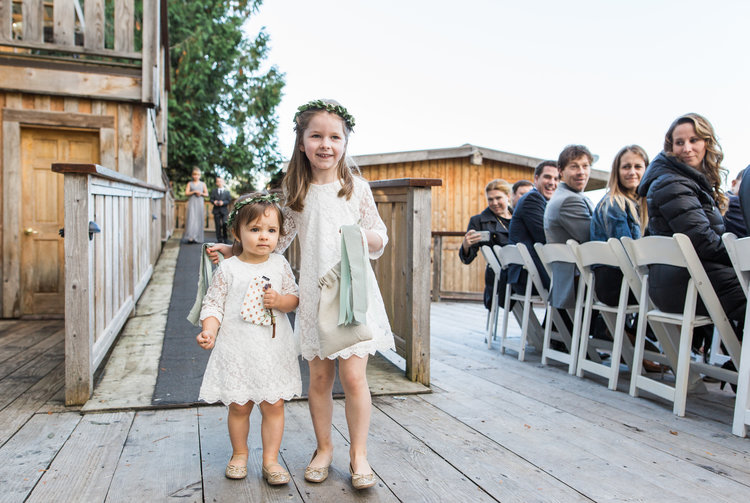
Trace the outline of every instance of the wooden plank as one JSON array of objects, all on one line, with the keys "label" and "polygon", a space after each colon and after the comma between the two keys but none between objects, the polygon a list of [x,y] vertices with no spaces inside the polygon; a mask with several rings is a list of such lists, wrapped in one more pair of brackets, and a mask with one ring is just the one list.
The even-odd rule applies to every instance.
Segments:
[{"label": "wooden plank", "polygon": [[67,96],[85,96],[94,98],[128,102],[139,101],[141,94],[140,76],[136,76],[87,72],[82,68],[77,71],[26,66],[24,67],[0,66],[0,81],[5,89],[23,92]]},{"label": "wooden plank", "polygon": [[37,108],[42,108],[46,106],[46,110],[20,110],[8,108],[3,110],[4,120],[18,122],[31,125],[56,126],[62,126],[86,128],[114,128],[114,117],[66,112],[53,112],[49,111],[49,96],[36,96],[34,104],[38,104]]},{"label": "wooden plank", "polygon": [[409,379],[430,386],[430,284],[429,251],[431,224],[431,193],[429,188],[412,188],[406,212],[407,230],[409,245],[407,251],[408,270],[406,299],[411,321],[409,329],[411,346],[408,351],[406,374]]},{"label": "wooden plank", "polygon": [[27,502],[72,501],[104,501],[116,466],[134,416],[134,412],[119,412],[113,413],[85,415],[28,498]]},{"label": "wooden plank", "polygon": [[18,189],[21,185],[21,139],[19,123],[8,120],[7,115],[7,110],[4,110],[2,145],[3,145],[3,258],[3,304],[2,309],[3,317],[11,318],[20,316],[21,309],[20,286],[20,244],[18,238],[21,234],[21,206],[18,201]]},{"label": "wooden plank", "polygon": [[88,191],[88,175],[66,175],[64,180],[65,190],[65,282],[66,344],[65,350],[66,360],[66,405],[83,404],[89,397],[93,388],[93,371],[91,357],[91,350],[94,340],[94,329],[93,310],[94,306],[93,247],[88,238],[88,222],[93,220],[93,207]]},{"label": "wooden plank", "polygon": [[[93,255],[95,275],[94,280],[95,289],[93,314],[94,328],[94,333],[98,334],[103,332],[106,324],[105,315],[105,297],[104,292],[106,287],[105,278],[105,243],[103,233],[98,233],[93,235],[93,242],[94,250]],[[104,220],[104,203],[105,197],[97,194],[94,198],[94,221],[102,225]]]},{"label": "wooden plank", "polygon": [[84,47],[91,49],[103,49],[105,46],[105,15],[104,0],[85,0],[84,5],[85,20]]},{"label": "wooden plank", "polygon": [[66,112],[70,112],[74,113],[78,112],[78,100],[74,98],[66,97],[63,98],[64,102],[64,111]]},{"label": "wooden plank", "polygon": [[115,0],[114,24],[115,32],[114,47],[115,51],[133,52],[134,48],[134,0]]},{"label": "wooden plank", "polygon": [[117,171],[127,176],[133,177],[133,109],[132,105],[126,104],[120,104],[117,108],[117,133],[118,137],[117,146]]},{"label": "wooden plank", "polygon": [[203,498],[197,408],[137,412],[117,466],[106,499],[107,503],[142,501],[171,501],[202,502]]},{"label": "wooden plank", "polygon": [[61,361],[56,367],[40,380],[0,411],[0,445],[4,444],[11,437],[52,397],[56,395],[62,388],[64,373],[64,366]]},{"label": "wooden plank", "polygon": [[[225,467],[231,457],[232,451],[228,436],[226,424],[227,413],[225,407],[200,407],[198,419],[200,428],[200,442],[203,479],[204,501],[261,501],[266,502],[289,501],[303,501],[294,484],[273,487],[263,482],[261,473],[262,453],[259,430],[260,417],[259,410],[254,410],[250,419],[248,474],[244,480],[229,480],[224,475]],[[295,467],[284,466],[287,470],[299,470]],[[280,457],[279,462],[284,465],[284,459]]]},{"label": "wooden plank", "polygon": [[[396,496],[401,501],[442,501],[446,495],[461,495],[466,502],[496,501],[476,484],[434,452],[427,446],[378,409],[373,407],[368,438],[368,460],[375,474]],[[333,425],[344,437],[349,438],[343,402],[337,399],[334,403]]]},{"label": "wooden plank", "polygon": [[55,346],[62,343],[64,339],[64,327],[59,327],[59,329],[54,331],[37,331],[17,341],[13,346],[7,347],[3,347],[0,351],[0,379],[3,379],[39,356],[46,353]]},{"label": "wooden plank", "polygon": [[492,441],[454,417],[426,402],[421,397],[408,397],[404,400],[383,397],[374,399],[374,406],[422,442],[498,501],[509,502],[528,502],[534,494],[533,501],[591,501],[556,478],[543,472],[519,455]]},{"label": "wooden plank", "polygon": [[36,484],[82,417],[75,413],[58,413],[49,415],[34,415],[0,450],[0,484],[3,488],[3,493],[0,497],[4,501],[23,501]]},{"label": "wooden plank", "polygon": [[154,95],[154,68],[156,64],[157,51],[160,44],[157,38],[158,26],[160,19],[160,11],[158,4],[155,0],[152,0],[144,3],[143,9],[144,13],[143,18],[142,47],[142,60],[141,93],[140,98],[143,103],[153,103],[156,98]]},{"label": "wooden plank", "polygon": [[43,3],[38,0],[22,0],[22,7],[23,31],[23,40],[33,42],[41,42],[43,39]]},{"label": "wooden plank", "polygon": [[[104,247],[104,304],[105,326],[109,324],[113,316],[117,309],[113,304],[113,298],[112,294],[113,286],[113,272],[115,265],[116,258],[113,254],[114,235],[118,232],[114,227],[113,222],[113,197],[105,197],[102,232]],[[95,334],[95,338],[100,334]]]},{"label": "wooden plank", "polygon": [[115,171],[117,166],[116,161],[115,130],[112,128],[102,128],[100,131],[100,157],[102,166]]},{"label": "wooden plank", "polygon": [[46,95],[35,95],[34,98],[34,109],[37,111],[48,112],[51,107],[51,103],[50,96]]},{"label": "wooden plank", "polygon": [[56,343],[50,347],[48,351],[41,354],[24,365],[15,370],[14,372],[0,380],[0,408],[6,406],[48,374],[63,360],[63,341],[55,341]]},{"label": "wooden plank", "polygon": [[[77,55],[97,56],[107,58],[127,59],[135,61],[132,63],[119,63],[114,66],[132,71],[137,64],[142,58],[140,52],[132,52],[116,51],[112,49],[105,48],[97,49],[83,47],[75,45],[58,45],[54,43],[34,42],[20,40],[16,39],[6,44],[14,48],[25,50],[38,50]],[[112,64],[107,61],[100,63],[95,59],[87,59],[88,64]],[[53,64],[64,66],[71,66],[70,60],[63,63],[54,62]]]},{"label": "wooden plank", "polygon": [[74,0],[56,0],[53,5],[54,29],[54,43],[65,46],[74,46],[75,24],[75,13]]},{"label": "wooden plank", "polygon": [[12,0],[0,0],[0,41],[5,42],[10,42],[12,39]]}]

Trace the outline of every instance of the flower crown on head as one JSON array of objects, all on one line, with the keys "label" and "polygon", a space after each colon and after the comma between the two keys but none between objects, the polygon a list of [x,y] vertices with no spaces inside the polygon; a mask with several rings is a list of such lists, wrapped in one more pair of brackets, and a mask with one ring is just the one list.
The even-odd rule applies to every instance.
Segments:
[{"label": "flower crown on head", "polygon": [[337,115],[343,119],[349,130],[353,130],[355,123],[354,117],[348,112],[346,108],[340,105],[329,103],[321,99],[313,100],[297,108],[294,118],[295,125],[299,116],[299,115],[309,110],[323,110]]},{"label": "flower crown on head", "polygon": [[237,202],[236,202],[227,220],[227,226],[231,227],[233,222],[241,208],[247,205],[264,202],[267,203],[280,203],[280,196],[276,193],[268,193],[246,198]]}]

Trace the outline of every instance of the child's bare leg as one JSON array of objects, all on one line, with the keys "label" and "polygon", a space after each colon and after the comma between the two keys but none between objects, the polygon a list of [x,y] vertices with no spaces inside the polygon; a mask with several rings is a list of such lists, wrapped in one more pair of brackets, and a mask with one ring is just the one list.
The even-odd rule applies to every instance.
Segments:
[{"label": "child's bare leg", "polygon": [[309,466],[316,468],[326,467],[330,464],[333,454],[333,446],[331,438],[331,429],[333,409],[332,391],[335,377],[335,364],[333,360],[316,358],[309,361],[310,374],[309,399],[309,407],[317,442],[317,456],[311,462]]},{"label": "child's bare leg", "polygon": [[372,471],[367,460],[367,438],[369,430],[371,411],[371,397],[366,376],[367,356],[363,357],[352,356],[347,359],[339,359],[339,375],[345,394],[345,410],[350,439],[350,458],[353,471],[359,474],[368,474]]},{"label": "child's bare leg", "polygon": [[278,455],[282,439],[284,427],[284,401],[279,399],[276,403],[261,402],[260,407],[262,417],[261,432],[263,451],[263,465],[267,467],[278,464]]},{"label": "child's bare leg", "polygon": [[243,405],[234,403],[230,403],[227,423],[230,440],[233,451],[232,459],[229,464],[233,465],[244,466],[247,464],[248,454],[248,447],[247,443],[249,430],[249,417],[253,407],[253,402],[248,402]]}]

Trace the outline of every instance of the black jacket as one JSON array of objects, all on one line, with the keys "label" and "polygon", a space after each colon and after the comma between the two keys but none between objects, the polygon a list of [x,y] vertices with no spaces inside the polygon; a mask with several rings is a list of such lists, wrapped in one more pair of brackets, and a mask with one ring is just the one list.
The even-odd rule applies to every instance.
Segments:
[{"label": "black jacket", "polygon": [[[485,230],[490,231],[490,243],[481,242],[470,247],[468,252],[464,252],[463,246],[459,246],[459,257],[462,263],[469,264],[474,260],[477,255],[480,246],[487,245],[491,247],[495,245],[503,246],[508,244],[508,229],[506,225],[500,222],[488,207],[479,214],[471,217],[467,229],[476,231]],[[486,308],[490,308],[492,293],[492,286],[494,282],[494,274],[488,265],[485,272],[485,280],[484,301]],[[499,301],[501,306],[504,298],[506,279],[507,273],[503,271],[498,287],[500,296]]]},{"label": "black jacket", "polygon": [[[534,248],[534,244],[538,242],[544,244],[546,240],[543,223],[547,201],[543,195],[534,188],[523,196],[518,202],[512,216],[509,232],[509,240],[510,244],[524,243],[530,253],[535,263],[542,282],[547,290],[549,287],[549,277]],[[508,279],[516,293],[524,293],[527,277],[527,273],[518,265],[511,265],[508,269]]]},{"label": "black jacket", "polygon": [[[744,314],[744,301],[742,292],[721,237],[725,230],[723,218],[713,198],[711,185],[703,174],[662,152],[651,162],[638,188],[638,195],[646,197],[649,217],[648,230],[649,235],[666,236],[681,233],[689,237],[729,318],[741,319],[735,311],[741,308]],[[666,311],[677,312],[682,311],[688,276],[686,269],[664,266],[653,266],[650,271],[650,292],[657,307]]]}]

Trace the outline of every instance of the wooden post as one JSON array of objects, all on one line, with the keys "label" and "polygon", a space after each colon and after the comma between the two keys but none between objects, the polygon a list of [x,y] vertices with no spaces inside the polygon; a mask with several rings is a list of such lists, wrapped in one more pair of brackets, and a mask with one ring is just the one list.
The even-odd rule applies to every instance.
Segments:
[{"label": "wooden post", "polygon": [[89,175],[67,175],[64,180],[65,202],[65,237],[64,241],[65,259],[65,310],[66,316],[65,331],[65,399],[66,405],[80,405],[87,401],[93,390],[93,366],[91,365],[94,334],[92,305],[94,301],[93,250],[93,241],[88,240],[88,222],[93,219],[93,208],[88,191]]},{"label": "wooden post", "polygon": [[13,37],[12,36],[12,0],[0,0],[0,41],[11,41]]},{"label": "wooden post", "polygon": [[433,241],[432,258],[433,264],[432,287],[432,302],[440,302],[440,297],[442,266],[442,236],[438,234],[433,234]]}]

